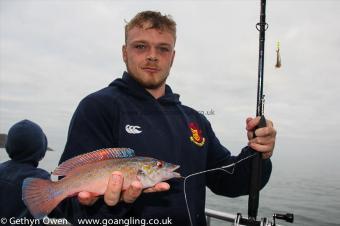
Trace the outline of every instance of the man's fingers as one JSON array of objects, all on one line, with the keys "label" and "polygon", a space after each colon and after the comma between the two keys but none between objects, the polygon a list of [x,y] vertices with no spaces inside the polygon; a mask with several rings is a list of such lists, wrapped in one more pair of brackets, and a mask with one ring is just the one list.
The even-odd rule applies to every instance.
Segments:
[{"label": "man's fingers", "polygon": [[256,117],[255,119],[249,118],[247,118],[247,125],[246,130],[247,128],[247,134],[248,140],[252,140],[254,137],[254,132],[253,132],[255,129],[255,136],[258,137],[263,137],[270,136],[275,137],[276,135],[276,131],[273,126],[273,122],[270,120],[266,120],[266,127],[256,129],[256,127],[258,124],[260,120],[260,117]]},{"label": "man's fingers", "polygon": [[[248,145],[249,146],[253,149],[259,152],[265,152],[272,151],[273,149],[273,145],[275,144],[271,143],[264,143],[264,144],[257,142],[249,142]],[[256,137],[255,139],[257,139]]]},{"label": "man's fingers", "polygon": [[[258,116],[255,118],[248,117],[246,120],[246,129],[247,131],[251,131],[255,129],[258,125],[260,121],[261,117],[259,116]],[[266,127],[273,127],[273,122],[270,120],[266,120]]]},{"label": "man's fingers", "polygon": [[98,199],[98,197],[93,194],[89,192],[79,192],[78,195],[78,200],[80,204],[90,206],[94,204]]},{"label": "man's fingers", "polygon": [[266,120],[266,122],[267,126],[274,127],[273,122],[270,120]]},{"label": "man's fingers", "polygon": [[121,194],[121,191],[123,187],[123,180],[124,182],[123,175],[122,176],[121,172],[113,172],[108,182],[107,188],[104,194],[104,199],[105,203],[109,206],[113,206],[117,204],[119,202]]},{"label": "man's fingers", "polygon": [[267,159],[271,157],[273,153],[271,150],[270,152],[266,152],[262,153],[262,159]]},{"label": "man's fingers", "polygon": [[170,185],[168,183],[164,182],[161,182],[152,187],[148,188],[143,191],[144,193],[159,192],[166,191],[170,189]]},{"label": "man's fingers", "polygon": [[248,140],[249,140],[253,139],[254,135],[254,132],[252,131],[248,131],[247,134]]},{"label": "man's fingers", "polygon": [[276,130],[273,127],[267,126],[268,127],[259,128],[255,130],[255,134],[257,137],[261,137],[274,136],[274,138],[276,134]]},{"label": "man's fingers", "polygon": [[133,181],[127,190],[122,193],[122,200],[127,203],[132,203],[139,197],[142,192],[143,186],[140,181]]},{"label": "man's fingers", "polygon": [[[140,181],[133,181],[127,190],[122,191],[124,182],[124,179],[122,173],[117,171],[112,173],[111,177],[109,179],[108,184],[106,190],[104,194],[104,199],[105,203],[109,206],[113,206],[117,204],[121,200],[127,203],[132,203],[140,196],[143,191],[143,186]],[[93,205],[98,198],[94,195],[88,192],[80,192],[78,195],[79,202],[84,205]],[[166,191],[170,189],[170,185],[165,182],[161,182],[150,188],[144,190],[145,193],[156,192]]]},{"label": "man's fingers", "polygon": [[272,156],[275,143],[276,131],[273,126],[273,122],[270,120],[266,120],[266,126],[261,128],[256,128],[258,125],[260,121],[261,117],[251,118],[250,117],[246,119],[246,124],[247,136],[249,141],[248,146],[257,151],[262,153],[262,158],[265,159],[269,158]]},{"label": "man's fingers", "polygon": [[257,137],[264,137],[264,138],[273,136],[274,138],[276,134],[276,133],[275,129],[271,127],[262,127],[264,128],[259,128],[255,130],[255,134],[255,138],[254,138],[254,132],[252,131],[248,131],[247,134],[248,140],[250,140],[254,139]]},{"label": "man's fingers", "polygon": [[246,119],[246,130],[249,131],[253,131],[256,127],[258,124],[260,120],[260,117],[259,116],[255,118],[250,118],[250,117]]},{"label": "man's fingers", "polygon": [[[143,191],[143,186],[141,182],[137,180],[132,182],[128,189],[122,192],[124,181],[123,175],[119,172],[113,172],[112,175],[109,180],[107,188],[104,194],[104,200],[107,205],[112,206],[116,205],[119,201],[123,201],[127,203],[132,203],[140,196]],[[144,192],[148,193],[149,192],[157,192],[169,190],[170,186],[168,183],[162,182],[157,184],[151,188],[146,189]]]},{"label": "man's fingers", "polygon": [[261,153],[262,153],[262,158],[265,159],[270,158],[272,156],[273,152],[273,147],[271,146],[258,144],[256,143],[250,143],[249,146],[253,149]]}]

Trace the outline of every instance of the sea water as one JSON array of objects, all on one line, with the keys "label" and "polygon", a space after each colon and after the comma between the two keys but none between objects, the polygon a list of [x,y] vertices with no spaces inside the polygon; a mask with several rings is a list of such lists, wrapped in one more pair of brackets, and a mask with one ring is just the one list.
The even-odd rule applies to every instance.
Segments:
[{"label": "sea water", "polygon": [[[266,217],[271,219],[274,213],[294,213],[294,224],[282,221],[278,221],[279,225],[306,226],[340,226],[340,166],[336,155],[332,157],[323,156],[320,152],[320,162],[311,160],[311,157],[306,157],[304,163],[293,158],[289,160],[284,158],[280,161],[279,159],[273,159],[273,170],[270,180],[266,186],[260,193],[259,209],[258,218]],[[230,198],[218,196],[214,194],[207,188],[206,208],[232,213],[233,214],[242,213],[243,216],[247,216],[248,196],[236,198]],[[211,225],[218,226],[232,225],[216,219],[211,221]]]}]

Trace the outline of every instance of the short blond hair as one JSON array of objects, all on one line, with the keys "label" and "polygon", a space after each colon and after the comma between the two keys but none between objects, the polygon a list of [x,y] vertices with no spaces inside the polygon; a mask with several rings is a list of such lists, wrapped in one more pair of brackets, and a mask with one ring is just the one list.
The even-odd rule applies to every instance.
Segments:
[{"label": "short blond hair", "polygon": [[170,15],[163,15],[159,12],[153,11],[143,11],[141,12],[140,12],[126,24],[125,29],[125,42],[127,41],[128,31],[132,29],[134,27],[138,27],[146,29],[157,29],[157,30],[170,32],[173,36],[176,41],[176,23],[172,18]]}]

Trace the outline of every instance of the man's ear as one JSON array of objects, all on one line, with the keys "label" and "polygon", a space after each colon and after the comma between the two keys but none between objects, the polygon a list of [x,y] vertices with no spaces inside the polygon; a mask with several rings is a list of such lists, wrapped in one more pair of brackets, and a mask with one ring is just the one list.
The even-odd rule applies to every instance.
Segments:
[{"label": "man's ear", "polygon": [[122,48],[122,54],[123,60],[126,64],[127,62],[127,58],[126,45],[123,45]]},{"label": "man's ear", "polygon": [[176,51],[174,49],[172,59],[171,60],[170,67],[172,67],[174,60]]}]

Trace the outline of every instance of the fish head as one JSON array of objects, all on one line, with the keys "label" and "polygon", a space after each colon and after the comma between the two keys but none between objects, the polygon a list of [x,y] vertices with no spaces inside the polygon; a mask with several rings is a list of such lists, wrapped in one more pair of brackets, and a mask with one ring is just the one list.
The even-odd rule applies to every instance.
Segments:
[{"label": "fish head", "polygon": [[151,159],[149,160],[144,162],[141,166],[137,173],[137,177],[141,182],[142,183],[144,188],[151,187],[158,183],[162,181],[165,181],[172,178],[180,178],[181,176],[178,172],[174,172],[181,166],[173,164],[160,160],[155,159]]}]

